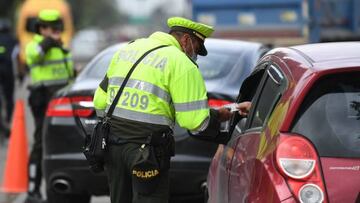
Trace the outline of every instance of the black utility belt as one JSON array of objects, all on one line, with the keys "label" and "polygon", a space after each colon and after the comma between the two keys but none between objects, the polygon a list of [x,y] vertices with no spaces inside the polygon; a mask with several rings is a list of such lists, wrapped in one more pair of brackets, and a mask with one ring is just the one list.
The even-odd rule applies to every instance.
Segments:
[{"label": "black utility belt", "polygon": [[167,145],[173,138],[173,134],[172,130],[167,131],[162,133],[152,133],[149,135],[142,138],[140,137],[135,139],[123,138],[122,137],[117,135],[111,134],[110,135],[108,139],[108,144],[111,145],[120,145],[129,143],[142,144],[148,144],[154,146]]}]

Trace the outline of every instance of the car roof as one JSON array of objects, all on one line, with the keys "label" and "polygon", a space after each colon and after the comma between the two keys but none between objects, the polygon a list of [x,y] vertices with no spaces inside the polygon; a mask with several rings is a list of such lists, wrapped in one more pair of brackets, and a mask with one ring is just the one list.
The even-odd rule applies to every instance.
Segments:
[{"label": "car roof", "polygon": [[346,60],[356,59],[360,58],[360,42],[334,42],[332,43],[325,43],[311,44],[295,46],[291,47],[293,49],[298,51],[307,56],[307,58],[311,60],[312,63],[317,63],[329,61]]},{"label": "car roof", "polygon": [[273,49],[266,54],[266,56],[275,56],[279,58],[283,61],[288,64],[292,64],[290,70],[291,72],[296,71],[292,67],[297,67],[310,72],[319,72],[332,70],[337,69],[343,69],[355,67],[360,67],[360,42],[332,42],[330,43],[321,43],[301,45],[294,46],[283,48],[282,47]]}]

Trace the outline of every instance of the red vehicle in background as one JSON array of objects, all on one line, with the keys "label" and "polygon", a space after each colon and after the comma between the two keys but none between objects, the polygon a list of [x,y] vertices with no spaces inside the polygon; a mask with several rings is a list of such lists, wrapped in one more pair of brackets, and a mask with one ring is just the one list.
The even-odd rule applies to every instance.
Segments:
[{"label": "red vehicle in background", "polygon": [[231,140],[225,145],[219,145],[211,164],[207,181],[209,198],[209,203],[246,202],[342,202],[347,203],[360,202],[360,42],[342,42],[304,45],[287,48],[277,48],[267,53],[259,62],[253,73],[246,79],[241,88],[237,101],[252,101],[252,106],[249,114],[245,119],[236,114],[230,123]]}]

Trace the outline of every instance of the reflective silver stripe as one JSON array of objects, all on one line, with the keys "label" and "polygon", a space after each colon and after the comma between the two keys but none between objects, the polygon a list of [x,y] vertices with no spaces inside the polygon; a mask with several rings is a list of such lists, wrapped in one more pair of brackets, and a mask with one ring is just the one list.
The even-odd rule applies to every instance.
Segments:
[{"label": "reflective silver stripe", "polygon": [[64,126],[71,126],[76,125],[76,123],[74,117],[52,117],[48,120],[50,120],[51,125]]},{"label": "reflective silver stripe", "polygon": [[63,61],[68,62],[72,60],[71,58],[64,58],[66,59],[54,60],[49,60],[42,62],[44,63],[39,63],[33,64],[28,67],[32,68],[38,66],[43,66],[47,65],[60,64],[65,62]]},{"label": "reflective silver stripe", "polygon": [[45,155],[44,158],[46,160],[85,160],[85,157],[83,153],[66,153],[62,154],[53,154]]},{"label": "reflective silver stripe", "polygon": [[[116,117],[123,118],[136,121],[154,124],[165,125],[170,126],[172,129],[174,125],[174,121],[173,121],[165,116],[159,115],[150,114],[141,112],[138,112],[121,108],[117,107],[116,107],[112,115]],[[107,112],[109,107],[108,105],[106,112]]]},{"label": "reflective silver stripe", "polygon": [[104,109],[95,109],[96,113],[97,116],[100,117],[104,117],[105,113]]},{"label": "reflective silver stripe", "polygon": [[175,110],[178,112],[190,111],[204,109],[208,108],[208,101],[206,100],[198,100],[200,101],[196,101],[184,103],[174,103]]},{"label": "reflective silver stripe", "polygon": [[193,131],[190,132],[193,134],[198,134],[203,131],[206,130],[209,125],[210,121],[210,117],[208,116],[202,123],[200,126],[201,127],[199,127]]},{"label": "reflective silver stripe", "polygon": [[64,85],[68,83],[68,79],[61,79],[59,80],[50,80],[40,81],[32,84],[31,86],[33,87],[37,87],[42,85],[45,86],[60,85]]},{"label": "reflective silver stripe", "polygon": [[[148,92],[160,98],[168,103],[172,102],[171,101],[171,97],[169,93],[157,86],[151,83],[139,80],[133,79],[129,79],[126,85],[126,87],[134,88],[140,90]],[[110,85],[114,85],[121,86],[122,83],[124,79],[123,77],[111,77],[113,78],[109,78],[109,83]]]}]

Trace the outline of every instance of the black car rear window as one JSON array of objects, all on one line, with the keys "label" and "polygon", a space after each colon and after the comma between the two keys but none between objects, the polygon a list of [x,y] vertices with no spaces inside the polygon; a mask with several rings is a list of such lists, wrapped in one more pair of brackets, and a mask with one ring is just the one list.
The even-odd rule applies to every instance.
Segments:
[{"label": "black car rear window", "polygon": [[224,50],[211,50],[211,52],[209,52],[207,56],[203,57],[204,56],[199,56],[197,63],[202,74],[204,79],[213,79],[222,78],[227,75],[234,66],[240,56],[233,52],[224,52]]},{"label": "black car rear window", "polygon": [[[227,75],[233,67],[236,62],[236,55],[233,53],[223,53],[219,52],[215,52],[211,53],[206,57],[199,56],[199,60],[197,61],[199,68],[203,75],[204,79],[212,79],[224,77],[224,75]],[[94,78],[103,78],[114,53],[112,52],[106,54],[95,61],[90,65],[91,67],[86,69],[86,71],[83,75],[87,77]]]},{"label": "black car rear window", "polygon": [[292,130],[294,132],[305,136],[311,140],[319,152],[320,156],[331,157],[335,157],[360,158],[360,72],[354,73],[339,74],[327,76],[316,82],[309,94],[306,97],[296,117]]},{"label": "black car rear window", "polygon": [[91,66],[89,67],[84,69],[84,72],[78,77],[91,78],[100,78],[102,79],[105,75],[111,60],[114,54],[114,52],[109,52],[111,53],[106,53],[106,54],[98,58],[90,64],[87,66]]}]

